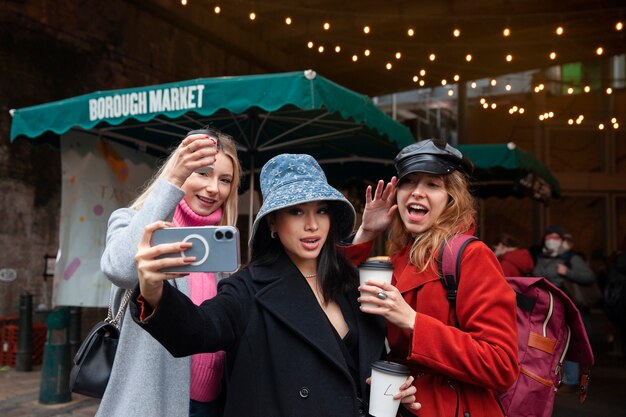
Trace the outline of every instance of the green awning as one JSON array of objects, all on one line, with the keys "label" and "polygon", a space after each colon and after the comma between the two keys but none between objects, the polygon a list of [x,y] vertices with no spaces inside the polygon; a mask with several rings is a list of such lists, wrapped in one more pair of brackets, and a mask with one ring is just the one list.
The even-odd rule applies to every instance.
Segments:
[{"label": "green awning", "polygon": [[508,196],[512,195],[520,197],[529,196],[539,200],[547,201],[551,197],[557,197],[561,194],[558,180],[554,177],[548,168],[539,161],[530,153],[519,148],[513,143],[507,144],[493,144],[461,145],[457,147],[474,163],[475,167],[472,184],[474,194],[480,197],[499,196]]}]

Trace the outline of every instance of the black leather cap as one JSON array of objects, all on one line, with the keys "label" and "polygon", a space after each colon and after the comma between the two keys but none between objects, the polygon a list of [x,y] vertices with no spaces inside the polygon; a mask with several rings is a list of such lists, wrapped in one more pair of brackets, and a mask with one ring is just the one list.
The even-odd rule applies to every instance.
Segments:
[{"label": "black leather cap", "polygon": [[421,172],[438,175],[447,175],[454,171],[459,171],[467,175],[471,174],[473,170],[473,164],[460,151],[446,143],[436,143],[433,139],[428,139],[407,146],[401,150],[395,158],[394,162],[399,180],[408,174],[416,172]]}]

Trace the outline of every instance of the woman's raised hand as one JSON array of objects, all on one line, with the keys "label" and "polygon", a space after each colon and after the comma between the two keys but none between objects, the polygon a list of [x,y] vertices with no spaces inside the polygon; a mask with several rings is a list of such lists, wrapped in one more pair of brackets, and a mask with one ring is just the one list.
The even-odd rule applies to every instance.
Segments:
[{"label": "woman's raised hand", "polygon": [[164,178],[176,186],[180,187],[193,172],[201,168],[214,163],[218,152],[216,141],[205,134],[194,134],[183,139],[178,147],[174,152],[173,160],[164,173]]},{"label": "woman's raised hand", "polygon": [[358,230],[353,241],[354,244],[370,241],[374,239],[381,233],[386,230],[389,226],[397,209],[397,204],[393,204],[393,198],[397,181],[395,176],[385,185],[384,180],[379,180],[372,198],[372,186],[367,187],[365,196],[366,202],[361,225]]},{"label": "woman's raised hand", "polygon": [[170,253],[179,253],[184,250],[189,248],[193,245],[188,242],[165,243],[151,247],[151,242],[154,231],[161,228],[175,226],[171,223],[163,221],[159,221],[146,226],[137,248],[137,252],[135,256],[141,294],[146,301],[154,308],[159,302],[162,296],[163,286],[163,281],[167,279],[172,279],[188,274],[174,273],[169,273],[159,272],[162,268],[185,265],[195,261],[195,257],[181,257],[161,258],[157,259],[157,256]]}]

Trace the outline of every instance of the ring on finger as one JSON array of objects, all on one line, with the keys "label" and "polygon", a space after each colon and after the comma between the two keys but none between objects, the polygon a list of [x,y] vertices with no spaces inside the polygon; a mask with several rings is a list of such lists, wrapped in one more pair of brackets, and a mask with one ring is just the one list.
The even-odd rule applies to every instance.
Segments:
[{"label": "ring on finger", "polygon": [[384,300],[387,299],[387,294],[385,292],[381,291],[376,294],[376,297],[380,299],[380,300]]}]

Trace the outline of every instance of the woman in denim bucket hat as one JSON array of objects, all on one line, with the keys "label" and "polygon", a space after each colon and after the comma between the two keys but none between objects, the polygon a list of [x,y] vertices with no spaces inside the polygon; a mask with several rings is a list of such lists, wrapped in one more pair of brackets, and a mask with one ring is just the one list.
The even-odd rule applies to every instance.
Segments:
[{"label": "woman in denim bucket hat", "polygon": [[[170,277],[159,272],[160,268],[182,262],[173,258],[155,259],[158,253],[180,251],[179,247],[149,246],[152,232],[163,225],[157,223],[147,227],[137,255],[141,294],[132,300],[131,309],[134,319],[176,357],[218,350],[226,351],[226,368],[227,392],[224,416],[283,416],[287,417],[328,416],[363,416],[367,414],[362,398],[368,398],[366,379],[370,374],[370,364],[384,355],[384,321],[379,317],[359,312],[356,269],[337,251],[336,243],[352,231],[355,217],[354,209],[341,193],[329,185],[321,168],[310,155],[281,154],[267,162],[261,172],[261,188],[264,200],[253,226],[251,237],[252,259],[249,265],[220,283],[217,296],[197,307],[171,286],[162,283]],[[415,407],[412,378],[408,378],[395,397]]]},{"label": "woman in denim bucket hat", "polygon": [[426,140],[409,145],[401,150],[394,160],[397,174],[386,186],[380,180],[372,198],[372,188],[368,186],[363,221],[348,252],[355,251],[368,252],[375,237],[390,228],[391,261],[394,266],[392,283],[380,285],[369,282],[361,287],[363,303],[375,305],[361,308],[365,312],[387,319],[387,335],[391,351],[390,360],[405,364],[416,378],[417,398],[421,403],[420,417],[495,417],[504,415],[493,393],[504,391],[512,385],[518,374],[516,308],[515,294],[505,280],[497,258],[488,246],[478,240],[469,243],[460,257],[460,278],[457,290],[448,294],[440,278],[438,256],[443,245],[458,235],[473,235],[475,223],[475,204],[466,184],[473,167],[460,151],[442,141]]}]

